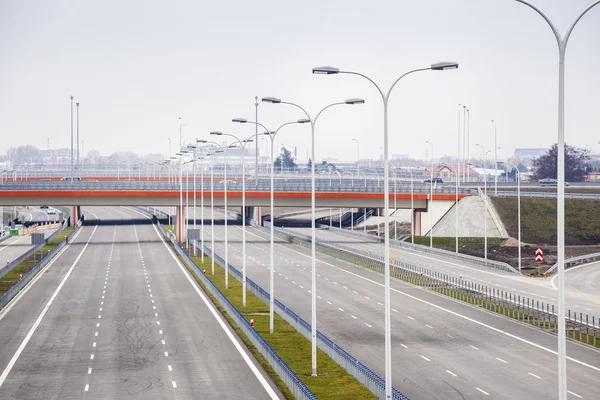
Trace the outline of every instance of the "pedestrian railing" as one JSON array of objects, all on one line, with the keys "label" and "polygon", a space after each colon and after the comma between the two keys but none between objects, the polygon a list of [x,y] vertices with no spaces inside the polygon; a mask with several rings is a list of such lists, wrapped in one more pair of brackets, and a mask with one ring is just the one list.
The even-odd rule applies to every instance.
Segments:
[{"label": "pedestrian railing", "polygon": [[[527,323],[553,333],[557,333],[557,311],[554,304],[550,304],[533,298],[514,294],[510,292],[468,281],[459,276],[445,274],[398,260],[391,259],[391,277],[443,294],[468,303]],[[375,252],[366,252],[340,245],[336,243],[324,243],[317,240],[316,247],[319,252],[382,274],[384,273],[384,264],[383,255]],[[568,338],[596,347],[600,347],[600,319],[592,315],[586,314],[568,309],[566,313],[566,333]],[[291,243],[299,244],[305,247],[310,248],[310,236],[286,232],[278,228],[274,232],[279,237]]]},{"label": "pedestrian railing", "polygon": [[[565,269],[567,269],[579,265],[586,264],[598,261],[600,261],[600,253],[594,253],[570,258],[565,260]],[[549,269],[543,275],[548,275],[554,272],[558,266],[557,262]]]},{"label": "pedestrian railing", "polygon": [[[296,399],[318,399],[278,355],[264,339],[250,324],[246,319],[229,301],[226,297],[204,274],[179,245],[176,241],[172,233],[168,234],[164,229],[161,224],[157,224],[162,233],[170,239],[176,251],[193,271],[194,275],[200,279],[204,285],[235,322],[265,359],[294,395]],[[223,266],[224,262],[221,258],[213,254],[216,262]],[[206,254],[211,254],[211,250],[206,247],[204,250]]]},{"label": "pedestrian railing", "polygon": [[34,277],[42,268],[46,266],[48,262],[52,260],[55,255],[66,245],[81,226],[81,221],[79,221],[73,231],[51,251],[47,254],[21,279],[0,297],[0,310],[4,308]]},{"label": "pedestrian railing", "polygon": [[[368,389],[381,399],[385,399],[385,380],[367,367],[322,333],[317,330],[317,346]],[[296,314],[292,310],[276,299],[274,300],[275,312],[277,313],[309,340],[311,340],[312,329],[311,325]],[[246,278],[247,288],[266,304],[269,304],[270,294],[257,284],[247,277]],[[243,278],[241,272],[229,263],[229,270],[232,276],[241,282]],[[396,389],[394,387],[392,397],[395,400],[407,400],[409,399]],[[205,245],[203,246],[196,241],[192,244],[209,255],[213,252]],[[222,257],[216,254],[211,255],[219,265],[224,268],[225,262]]]}]

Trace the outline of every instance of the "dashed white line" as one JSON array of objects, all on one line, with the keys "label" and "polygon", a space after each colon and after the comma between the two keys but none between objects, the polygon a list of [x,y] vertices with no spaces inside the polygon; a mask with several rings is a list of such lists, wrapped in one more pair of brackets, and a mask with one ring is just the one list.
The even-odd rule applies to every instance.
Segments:
[{"label": "dashed white line", "polygon": [[409,347],[401,343],[400,345],[404,348],[406,349]]},{"label": "dashed white line", "polygon": [[338,307],[338,310],[342,312],[344,312],[344,310],[343,309]]},{"label": "dashed white line", "polygon": [[508,362],[500,358],[496,357],[495,358],[495,359],[503,363],[507,364]]},{"label": "dashed white line", "polygon": [[448,334],[446,334],[446,336],[452,339],[454,338],[454,337]]},{"label": "dashed white line", "polygon": [[409,319],[414,320],[414,318],[410,316],[407,316]]},{"label": "dashed white line", "polygon": [[161,342],[164,346],[165,344],[165,340],[161,340]]},{"label": "dashed white line", "polygon": [[431,329],[433,329],[433,327],[427,324],[426,323],[426,327],[427,327]]},{"label": "dashed white line", "polygon": [[88,374],[89,376],[92,372],[92,368],[90,368],[92,367],[88,368]]},{"label": "dashed white line", "polygon": [[170,365],[168,365],[168,368],[171,373],[172,371],[172,366]]},{"label": "dashed white line", "polygon": [[364,296],[365,299],[369,300],[371,299],[367,296]]},{"label": "dashed white line", "polygon": [[581,399],[583,397],[569,390],[567,390],[568,393],[576,397]]},{"label": "dashed white line", "polygon": [[446,370],[446,372],[455,377],[457,377],[457,375],[451,371],[450,370]]},{"label": "dashed white line", "polygon": [[91,360],[95,359],[94,358],[94,354],[92,353],[90,357]]},{"label": "dashed white line", "polygon": [[383,306],[383,303],[379,302],[377,302],[378,305]]},{"label": "dashed white line", "polygon": [[93,346],[95,349],[96,345],[96,342],[93,342]]},{"label": "dashed white line", "polygon": [[330,305],[331,305],[333,304],[329,301],[326,302]]},{"label": "dashed white line", "polygon": [[177,386],[176,381],[172,381],[173,388],[177,388]]},{"label": "dashed white line", "polygon": [[370,328],[372,327],[370,324],[366,323],[365,324],[366,326]]},{"label": "dashed white line", "polygon": [[432,361],[426,357],[422,355],[420,357],[429,362]]},{"label": "dashed white line", "polygon": [[156,321],[158,326],[159,324],[160,326],[160,321]]},{"label": "dashed white line", "polygon": [[166,358],[167,356],[168,358],[169,353],[168,355],[168,352],[164,352]]},{"label": "dashed white line", "polygon": [[95,332],[95,336],[97,337],[98,336],[98,332]]},{"label": "dashed white line", "polygon": [[533,377],[541,380],[542,379],[541,377],[534,374],[530,372],[528,372],[529,375]]},{"label": "dashed white line", "polygon": [[89,390],[89,384],[86,384],[84,390],[86,392],[90,391]]},{"label": "dashed white line", "polygon": [[487,396],[489,396],[489,392],[488,394],[487,392],[483,390],[478,387],[476,387],[477,390]]},{"label": "dashed white line", "polygon": [[98,319],[101,319],[101,315],[98,315]]},{"label": "dashed white line", "polygon": [[163,331],[161,330],[159,330],[159,334],[162,335],[163,333]]},{"label": "dashed white line", "polygon": [[358,319],[356,316],[352,315],[350,316],[354,319]]},{"label": "dashed white line", "polygon": [[472,345],[469,345],[469,347],[473,348],[475,350],[480,350],[478,348]]}]

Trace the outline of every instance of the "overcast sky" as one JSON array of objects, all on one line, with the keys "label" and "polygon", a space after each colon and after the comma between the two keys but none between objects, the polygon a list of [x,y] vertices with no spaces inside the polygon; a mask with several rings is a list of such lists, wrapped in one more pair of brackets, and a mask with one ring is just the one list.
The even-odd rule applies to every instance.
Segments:
[{"label": "overcast sky", "polygon": [[[97,148],[104,156],[116,151],[168,154],[168,137],[172,138],[174,153],[179,137],[179,116],[185,124],[183,137],[186,142],[208,137],[208,131],[219,130],[246,137],[254,132],[253,126],[231,124],[231,117],[255,118],[254,96],[274,96],[300,104],[313,114],[329,103],[352,97],[364,98],[367,104],[332,108],[320,116],[316,132],[317,159],[330,158],[356,160],[356,140],[360,141],[360,158],[379,157],[383,143],[382,102],[371,83],[352,75],[312,76],[311,67],[329,65],[366,74],[386,90],[396,78],[408,70],[447,60],[460,62],[459,70],[422,72],[407,77],[396,86],[389,103],[390,153],[423,158],[427,140],[433,142],[435,157],[457,154],[458,103],[467,105],[471,111],[471,155],[478,153],[475,142],[494,149],[492,118],[498,123],[498,145],[512,153],[515,147],[548,147],[557,140],[557,45],[546,22],[532,10],[512,0],[344,1],[128,1],[2,0],[0,10],[0,153],[14,146],[32,144],[45,150],[47,137],[51,148],[70,147],[70,94],[80,103],[80,134],[86,151]],[[566,142],[600,153],[600,5],[582,19],[569,40],[566,67]],[[549,15],[563,33],[590,0],[532,0]],[[281,129],[275,144],[298,149],[298,157],[304,160],[310,145],[309,125],[294,125]],[[259,119],[270,129],[304,116],[288,105],[260,104]]]}]

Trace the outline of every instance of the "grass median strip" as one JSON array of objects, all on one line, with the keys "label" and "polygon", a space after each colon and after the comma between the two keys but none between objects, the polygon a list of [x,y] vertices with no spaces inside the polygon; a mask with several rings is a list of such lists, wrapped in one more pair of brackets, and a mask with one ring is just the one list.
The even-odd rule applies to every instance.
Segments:
[{"label": "grass median strip", "polygon": [[[293,327],[279,316],[275,315],[273,335],[269,333],[269,307],[251,292],[247,290],[247,298],[246,307],[242,306],[242,284],[230,275],[229,280],[229,288],[225,290],[225,272],[219,265],[215,263],[215,274],[211,276],[211,259],[207,256],[203,265],[199,256],[191,258],[201,270],[206,270],[206,275],[248,321],[254,320],[255,328],[275,351],[319,399],[377,399],[374,395],[321,350],[317,349],[317,367],[318,377],[311,376],[312,369],[311,362],[311,343]],[[219,305],[198,278],[194,276],[196,280],[202,287],[262,366],[277,384],[287,398],[294,398],[290,392],[262,356],[235,323]]]},{"label": "grass median strip", "polygon": [[48,254],[52,250],[61,242],[73,231],[73,227],[68,227],[57,233],[48,243],[43,246],[41,250],[36,251],[35,258],[33,254],[30,255],[9,272],[0,278],[0,297],[21,279],[21,275],[25,276],[40,260],[44,256]]}]

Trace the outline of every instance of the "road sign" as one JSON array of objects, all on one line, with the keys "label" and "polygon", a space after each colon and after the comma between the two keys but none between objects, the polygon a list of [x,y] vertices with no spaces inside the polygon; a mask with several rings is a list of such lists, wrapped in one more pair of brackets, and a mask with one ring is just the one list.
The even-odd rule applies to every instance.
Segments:
[{"label": "road sign", "polygon": [[543,262],[543,253],[542,248],[537,248],[536,251],[535,256],[536,262],[540,263]]},{"label": "road sign", "polygon": [[43,233],[35,233],[31,234],[31,244],[34,245],[38,245],[45,244],[45,234]]}]

